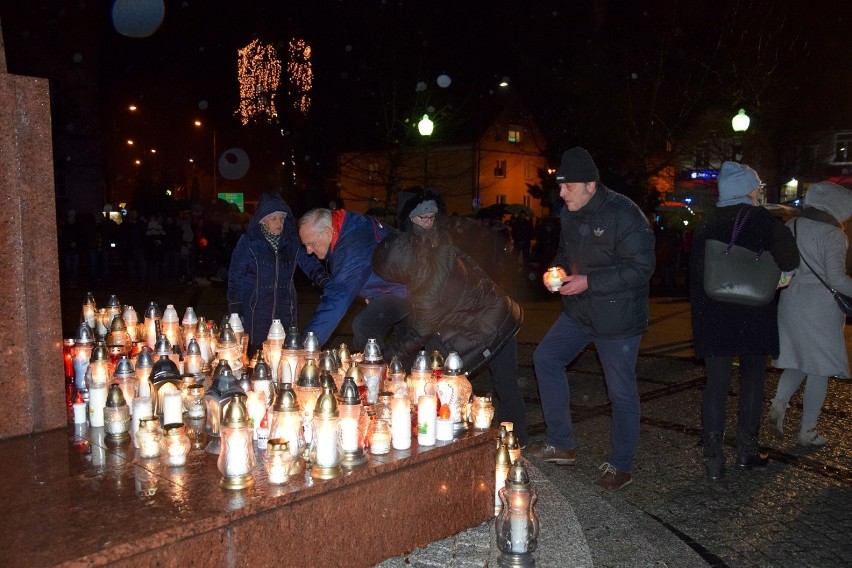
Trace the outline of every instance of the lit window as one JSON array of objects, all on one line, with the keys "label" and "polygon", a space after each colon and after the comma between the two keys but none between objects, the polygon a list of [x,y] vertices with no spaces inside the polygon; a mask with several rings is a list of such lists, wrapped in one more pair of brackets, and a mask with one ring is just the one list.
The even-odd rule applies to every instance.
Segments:
[{"label": "lit window", "polygon": [[835,162],[848,162],[852,161],[852,134],[848,133],[836,135],[836,143]]},{"label": "lit window", "polygon": [[517,144],[521,142],[522,138],[521,129],[518,125],[510,125],[508,131],[508,142]]}]

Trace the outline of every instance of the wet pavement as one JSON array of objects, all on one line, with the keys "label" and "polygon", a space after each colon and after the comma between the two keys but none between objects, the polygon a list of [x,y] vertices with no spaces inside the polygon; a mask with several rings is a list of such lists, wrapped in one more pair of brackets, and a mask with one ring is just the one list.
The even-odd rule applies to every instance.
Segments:
[{"label": "wet pavement", "polygon": [[[726,448],[729,468],[726,477],[717,483],[705,481],[700,447],[700,402],[705,378],[703,366],[693,358],[687,299],[658,297],[652,299],[651,326],[640,347],[638,378],[642,404],[642,433],[633,471],[634,482],[616,493],[604,493],[593,484],[608,453],[610,412],[600,368],[594,350],[587,350],[570,366],[568,376],[577,441],[577,466],[557,466],[533,460],[533,480],[543,493],[538,506],[542,520],[537,566],[698,566],[755,567],[852,566],[852,450],[850,446],[852,383],[831,378],[819,430],[830,442],[819,449],[800,448],[794,443],[801,411],[801,391],[791,401],[782,441],[762,433],[761,441],[771,457],[768,467],[742,471],[734,466],[734,433],[738,384],[735,376],[729,397]],[[544,429],[532,363],[534,348],[559,311],[558,299],[535,293],[519,294],[526,318],[519,337],[519,378],[524,393],[532,441],[543,439]],[[491,522],[387,562],[381,566],[495,566]],[[99,304],[112,292],[142,315],[147,302],[173,303],[180,313],[191,304],[199,315],[220,320],[225,311],[224,286],[207,284],[147,290],[94,290]],[[63,291],[63,328],[73,329],[84,290]],[[319,297],[316,291],[305,287],[300,294],[300,321],[304,327]],[[767,397],[773,395],[780,372],[770,368],[766,387]],[[488,372],[474,379],[474,388],[490,386]],[[341,334],[330,341],[338,342],[349,337]]]}]

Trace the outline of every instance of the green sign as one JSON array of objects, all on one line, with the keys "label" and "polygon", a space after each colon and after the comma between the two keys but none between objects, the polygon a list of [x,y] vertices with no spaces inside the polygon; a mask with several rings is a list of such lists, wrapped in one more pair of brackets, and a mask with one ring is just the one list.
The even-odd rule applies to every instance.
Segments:
[{"label": "green sign", "polygon": [[218,198],[219,198],[229,203],[236,205],[240,211],[240,212],[244,212],[244,193],[218,193]]}]

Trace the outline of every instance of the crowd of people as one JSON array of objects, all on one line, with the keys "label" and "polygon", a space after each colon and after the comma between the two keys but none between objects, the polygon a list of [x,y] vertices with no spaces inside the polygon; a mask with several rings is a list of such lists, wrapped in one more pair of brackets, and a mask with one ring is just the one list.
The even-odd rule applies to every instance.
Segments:
[{"label": "crowd of people", "polygon": [[[353,351],[362,350],[369,339],[376,340],[388,357],[395,355],[408,366],[421,348],[459,354],[471,376],[490,368],[500,421],[511,421],[527,456],[562,466],[577,463],[577,442],[572,423],[566,369],[590,343],[597,349],[612,410],[611,448],[595,484],[613,492],[632,482],[632,465],[639,442],[641,414],[636,369],[640,341],[648,326],[650,286],[655,274],[660,275],[660,234],[634,202],[602,184],[596,162],[586,150],[576,146],[564,152],[556,177],[563,203],[558,226],[517,213],[505,223],[448,215],[440,195],[428,190],[411,191],[401,203],[396,228],[369,216],[344,209],[314,208],[298,218],[277,194],[264,194],[246,225],[213,224],[193,215],[140,217],[131,211],[119,226],[106,216],[66,217],[59,227],[63,272],[71,284],[77,282],[81,257],[87,259],[90,282],[108,279],[110,262],[118,257],[134,280],[150,283],[160,278],[193,281],[200,265],[227,284],[228,312],[240,315],[254,351],[260,347],[274,318],[286,326],[296,325],[296,267],[321,291],[320,301],[305,331],[313,333],[321,345],[327,342],[356,300],[364,304],[352,323]],[[806,379],[799,443],[810,447],[827,443],[816,428],[829,376],[850,377],[844,335],[845,320],[828,287],[852,295],[852,282],[846,271],[847,242],[842,226],[852,214],[852,191],[829,182],[815,183],[806,194],[803,214],[784,225],[756,202],[761,182],[755,170],[736,162],[724,162],[718,179],[719,201],[690,236],[686,253],[695,353],[706,365],[706,385],[701,403],[702,445],[707,479],[718,480],[725,475],[726,400],[736,371],[739,381],[735,463],[744,470],[767,465],[768,459],[759,444],[768,364],[785,369],[769,412],[770,429],[780,435],[789,399]],[[748,219],[736,243],[754,251],[768,251],[783,272],[780,290],[766,305],[748,306],[711,299],[703,288],[706,240],[729,241],[736,221],[744,215]],[[517,335],[524,313],[501,280],[527,274],[537,270],[543,285],[561,296],[561,312],[534,352],[533,360],[546,430],[543,442],[529,445],[524,403],[517,381]]]}]

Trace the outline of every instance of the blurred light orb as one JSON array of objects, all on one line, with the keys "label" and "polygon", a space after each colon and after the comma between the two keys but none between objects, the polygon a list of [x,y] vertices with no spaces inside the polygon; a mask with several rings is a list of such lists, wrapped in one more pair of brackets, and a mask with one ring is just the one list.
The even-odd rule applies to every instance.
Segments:
[{"label": "blurred light orb", "polygon": [[442,74],[437,77],[437,82],[438,86],[442,88],[446,88],[450,86],[451,82],[451,78],[446,74]]},{"label": "blurred light orb", "polygon": [[217,166],[221,176],[228,180],[238,180],[245,176],[249,169],[250,161],[247,153],[243,150],[239,148],[230,148],[222,153],[219,158]]},{"label": "blurred light orb", "polygon": [[83,61],[83,57],[81,53],[77,52],[73,54],[72,58],[73,62],[78,64],[82,62]]},{"label": "blurred light orb", "polygon": [[115,0],[112,11],[112,18],[114,27],[119,34],[129,37],[138,38],[145,38],[151,36],[163,22],[165,9],[163,0]]},{"label": "blurred light orb", "polygon": [[426,83],[422,81],[418,81],[416,85],[415,90],[416,92],[420,92],[425,91],[427,87]]},{"label": "blurred light orb", "polygon": [[198,103],[198,108],[201,110],[206,110],[208,107],[208,101],[206,100],[200,100]]},{"label": "blurred light orb", "polygon": [[635,73],[631,73],[631,79],[635,80],[638,79],[638,74],[634,72]]},{"label": "blurred light orb", "polygon": [[345,51],[347,52],[351,52],[353,49],[352,45],[346,45],[344,48]]}]

